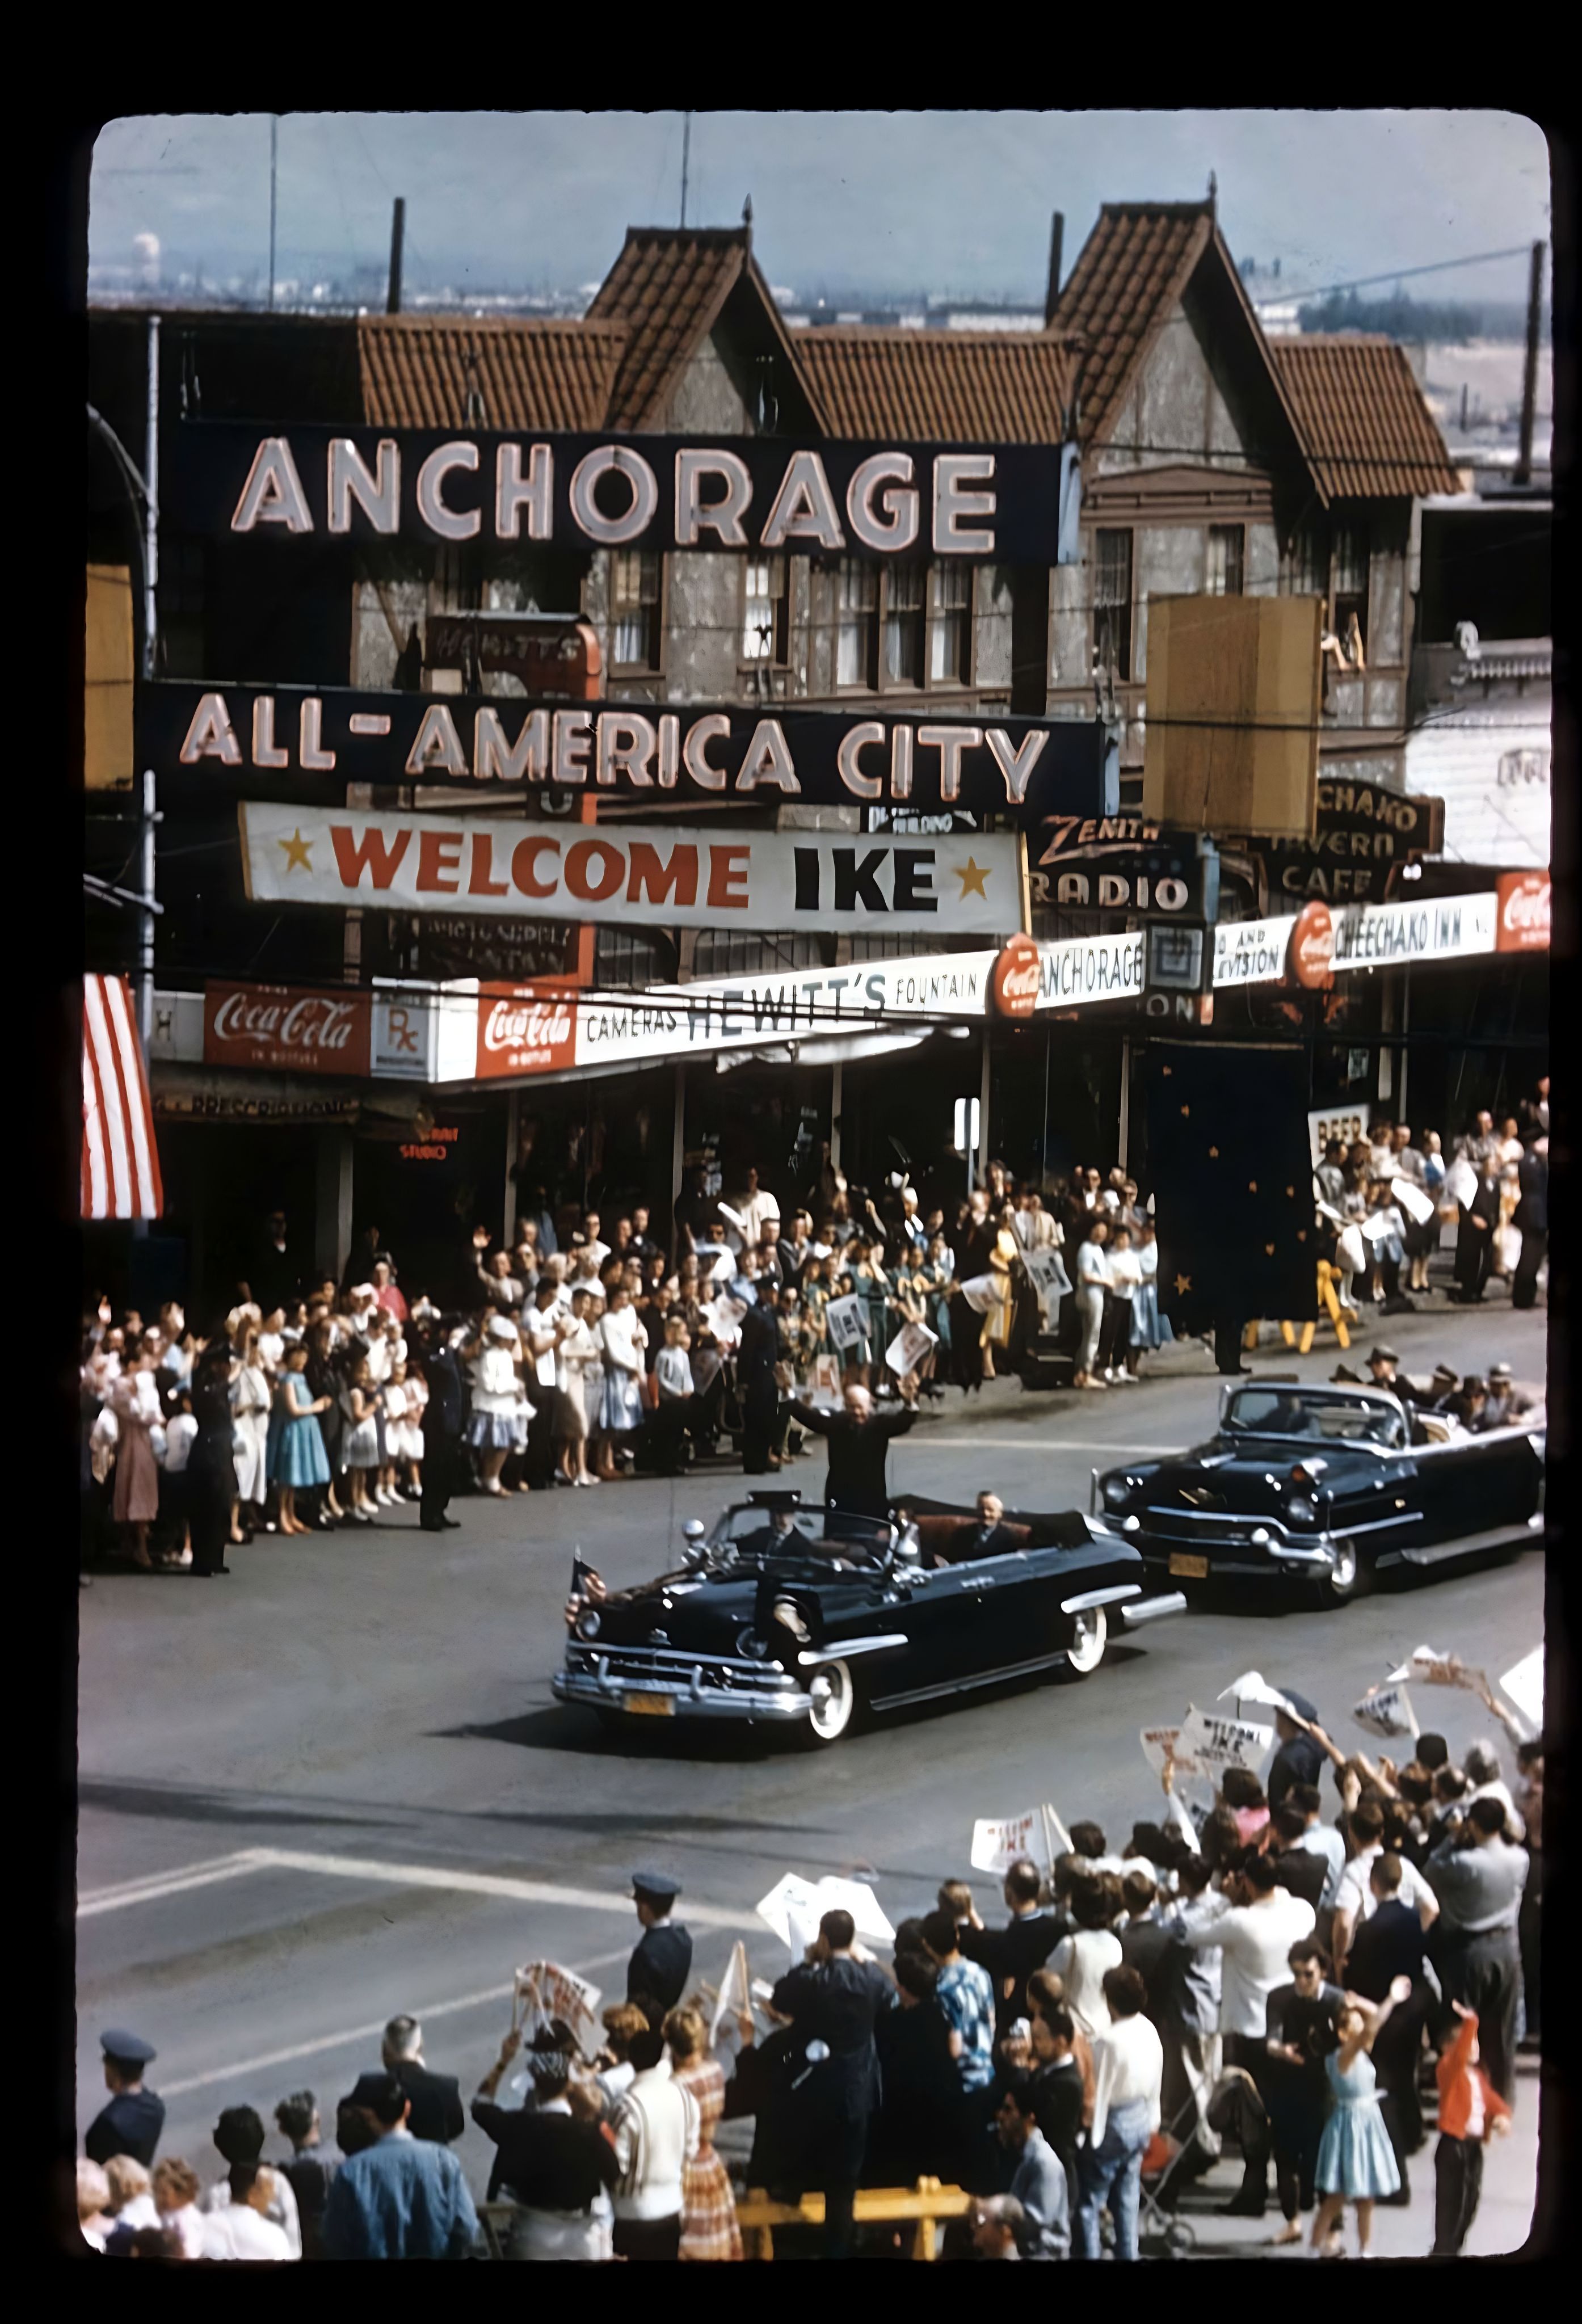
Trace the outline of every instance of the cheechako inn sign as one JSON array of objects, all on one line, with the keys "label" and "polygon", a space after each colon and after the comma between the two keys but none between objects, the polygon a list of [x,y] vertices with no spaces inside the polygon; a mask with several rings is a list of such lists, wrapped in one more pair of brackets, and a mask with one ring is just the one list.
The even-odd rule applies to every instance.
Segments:
[{"label": "cheechako inn sign", "polygon": [[[177,430],[162,474],[162,513],[178,530],[239,540],[366,542],[396,537],[449,546],[472,541],[552,543],[562,548],[731,550],[893,558],[926,556],[1050,566],[1060,560],[1063,481],[1069,518],[1075,518],[1076,447],[1053,445],[953,446],[839,441],[800,445],[761,436],[714,445],[690,438],[348,430],[307,426],[272,435],[236,422],[190,421]],[[1074,560],[1076,522],[1068,521],[1066,544]]]},{"label": "cheechako inn sign", "polygon": [[1014,816],[1018,821],[1096,815],[1105,804],[1105,737],[1098,722],[835,713],[780,706],[689,705],[684,708],[321,689],[207,687],[158,681],[139,688],[136,735],[139,757],[164,783],[190,772],[234,796],[291,794],[339,802],[348,783],[417,783],[467,790],[509,788],[644,800],[773,806],[786,800]]}]

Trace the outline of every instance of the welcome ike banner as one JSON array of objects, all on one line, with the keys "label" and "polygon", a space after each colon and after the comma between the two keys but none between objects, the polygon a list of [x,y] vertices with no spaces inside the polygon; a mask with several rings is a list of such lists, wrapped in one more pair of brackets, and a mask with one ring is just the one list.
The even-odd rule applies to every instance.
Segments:
[{"label": "welcome ike banner", "polygon": [[365,813],[246,803],[238,807],[245,889],[250,901],[347,908],[369,906],[411,913],[466,911],[482,917],[531,912],[542,918],[671,927],[832,930],[874,925],[900,933],[1007,935],[1024,927],[1024,846],[1020,835],[950,834],[914,839],[667,826],[557,827],[494,817]]}]

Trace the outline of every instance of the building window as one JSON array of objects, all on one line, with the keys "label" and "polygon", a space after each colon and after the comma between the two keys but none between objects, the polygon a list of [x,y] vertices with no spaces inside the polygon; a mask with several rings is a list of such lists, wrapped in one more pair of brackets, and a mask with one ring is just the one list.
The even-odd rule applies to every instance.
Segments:
[{"label": "building window", "polygon": [[876,567],[859,559],[844,558],[837,567],[836,580],[836,678],[838,687],[874,688],[877,679],[877,650],[879,611],[879,575]]},{"label": "building window", "polygon": [[930,572],[930,596],[929,677],[931,684],[968,686],[972,678],[972,644],[973,568],[960,562],[935,566]]},{"label": "building window", "polygon": [[692,959],[693,978],[769,974],[781,971],[797,971],[822,964],[819,936],[804,932],[774,936],[731,931],[699,930]]},{"label": "building window", "polygon": [[1238,595],[1243,593],[1244,573],[1244,529],[1240,524],[1208,527],[1205,593],[1213,595]]},{"label": "building window", "polygon": [[888,684],[921,688],[923,680],[928,573],[922,566],[902,564],[891,568],[883,576],[884,601],[884,677]]},{"label": "building window", "polygon": [[1283,595],[1318,596],[1328,602],[1328,543],[1323,527],[1310,524],[1299,527],[1286,546],[1282,556],[1281,586]]},{"label": "building window", "polygon": [[1332,601],[1332,630],[1346,661],[1364,668],[1368,622],[1369,540],[1365,523],[1338,526],[1335,533],[1331,577]]},{"label": "building window", "polygon": [[742,658],[745,663],[765,663],[782,668],[789,660],[790,608],[789,564],[785,556],[748,558],[744,564],[744,608]]},{"label": "building window", "polygon": [[645,551],[616,551],[611,557],[611,617],[614,666],[618,669],[656,672],[661,667],[661,560],[659,553]]},{"label": "building window", "polygon": [[1127,682],[1132,676],[1133,595],[1133,537],[1130,530],[1101,530],[1096,532],[1094,603],[1094,658],[1098,668],[1112,669],[1117,681]]},{"label": "building window", "polygon": [[655,984],[674,982],[677,973],[676,945],[668,932],[606,925],[596,929],[594,981],[601,989],[641,991]]}]

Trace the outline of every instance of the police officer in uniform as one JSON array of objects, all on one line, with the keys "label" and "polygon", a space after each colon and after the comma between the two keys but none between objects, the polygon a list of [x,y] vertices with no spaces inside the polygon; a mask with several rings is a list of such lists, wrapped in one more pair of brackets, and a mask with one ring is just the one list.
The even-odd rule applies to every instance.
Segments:
[{"label": "police officer in uniform", "polygon": [[143,2070],[157,2054],[149,2043],[124,2029],[109,2029],[101,2034],[105,2082],[112,2096],[88,2130],[84,2149],[87,2159],[102,2165],[116,2155],[127,2155],[147,2168],[153,2163],[165,2119],[164,2103],[143,2084]]},{"label": "police officer in uniform", "polygon": [[634,1900],[644,1933],[629,1959],[626,2000],[643,2009],[654,2026],[681,2000],[690,1972],[693,1941],[684,1925],[671,1923],[671,1912],[682,1884],[668,1874],[648,1868],[633,1874]]}]

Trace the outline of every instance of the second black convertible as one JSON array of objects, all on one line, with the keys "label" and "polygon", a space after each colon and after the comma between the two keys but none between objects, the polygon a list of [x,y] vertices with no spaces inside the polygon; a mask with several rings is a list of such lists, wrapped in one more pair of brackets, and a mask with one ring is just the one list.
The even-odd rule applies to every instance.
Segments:
[{"label": "second black convertible", "polygon": [[1130,1627],[1185,1609],[1180,1594],[1146,1598],[1137,1547],[1102,1517],[1005,1514],[991,1554],[976,1554],[976,1523],[971,1511],[912,1500],[893,1523],[803,1507],[797,1492],[754,1492],[709,1530],[689,1524],[683,1567],[634,1590],[608,1593],[593,1575],[567,1609],[570,1637],[552,1690],[561,1702],[587,1705],[622,1727],[649,1719],[720,1720],[793,1728],[819,1747],[838,1742],[860,1713],[946,1699],[990,1683],[1059,1670],[1085,1678],[1103,1662],[1112,1617]]},{"label": "second black convertible", "polygon": [[1314,1387],[1272,1380],[1229,1388],[1223,1393],[1218,1430],[1207,1443],[1177,1456],[1094,1473],[1094,1508],[1136,1544],[1145,1565],[1180,1584],[1235,1577],[1284,1578],[1309,1582],[1324,1603],[1338,1604],[1365,1591],[1376,1571],[1430,1566],[1542,1544],[1545,1434],[1530,1421],[1478,1434],[1448,1433],[1383,1388]]}]

